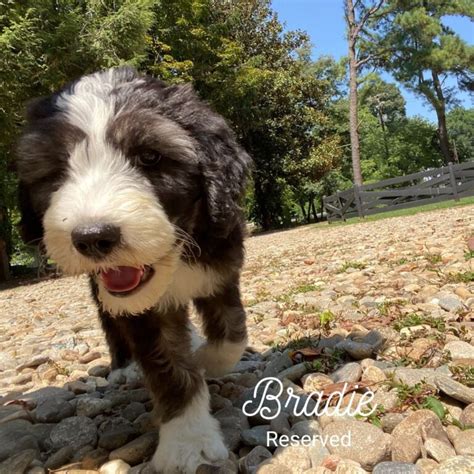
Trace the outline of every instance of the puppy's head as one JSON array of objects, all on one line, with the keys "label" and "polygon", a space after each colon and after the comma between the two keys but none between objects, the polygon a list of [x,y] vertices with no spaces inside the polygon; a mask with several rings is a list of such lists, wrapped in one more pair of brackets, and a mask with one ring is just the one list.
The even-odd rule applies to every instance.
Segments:
[{"label": "puppy's head", "polygon": [[166,290],[182,255],[182,236],[192,234],[197,224],[207,226],[208,235],[216,239],[226,238],[239,222],[239,203],[250,158],[238,145],[226,122],[199,100],[189,86],[168,86],[152,78],[140,76],[132,69],[119,68],[83,77],[52,96],[35,101],[29,108],[27,125],[19,143],[17,165],[20,182],[20,206],[22,210],[22,229],[25,241],[43,239],[49,255],[68,274],[92,273],[97,283],[101,304],[112,313],[138,313],[154,305]]}]

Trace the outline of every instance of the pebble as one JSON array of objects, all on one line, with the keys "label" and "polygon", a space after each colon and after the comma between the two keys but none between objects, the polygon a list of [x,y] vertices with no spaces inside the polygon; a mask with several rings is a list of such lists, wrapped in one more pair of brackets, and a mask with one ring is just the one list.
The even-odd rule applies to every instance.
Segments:
[{"label": "pebble", "polygon": [[130,404],[125,407],[122,411],[122,416],[132,422],[138,418],[138,417],[146,412],[145,406],[142,403],[138,402],[131,402]]},{"label": "pebble", "polygon": [[470,388],[454,380],[449,377],[441,375],[437,375],[435,381],[438,388],[443,392],[455,399],[468,404],[474,403],[474,388]]},{"label": "pebble", "polygon": [[130,465],[121,460],[112,460],[102,465],[99,471],[100,474],[127,474],[130,469]]},{"label": "pebble", "polygon": [[0,425],[0,461],[2,461],[22,450],[32,449],[37,450],[38,448],[38,442],[31,432],[31,423],[25,420],[15,420]]},{"label": "pebble", "polygon": [[308,371],[308,367],[306,363],[299,363],[280,372],[277,376],[280,380],[287,379],[293,381],[297,381],[303,377]]},{"label": "pebble", "polygon": [[75,450],[87,445],[95,446],[97,439],[97,429],[94,423],[91,419],[84,416],[75,416],[63,420],[52,429],[50,436],[51,441],[54,448],[57,449],[67,446],[71,446]]},{"label": "pebble", "polygon": [[434,369],[429,369],[423,368],[419,369],[413,368],[406,368],[403,367],[394,369],[390,368],[385,370],[385,374],[389,375],[393,375],[396,382],[400,382],[410,386],[413,386],[419,383],[423,383],[424,382],[433,386],[437,385],[436,384],[436,374]]},{"label": "pebble", "polygon": [[310,373],[303,376],[302,380],[303,388],[308,393],[321,391],[324,387],[328,385],[333,384],[333,380],[328,376],[324,374],[320,373]]},{"label": "pebble", "polygon": [[474,359],[474,346],[464,341],[451,341],[444,346],[444,350],[450,353],[452,360],[467,359]]},{"label": "pebble", "polygon": [[437,462],[432,459],[425,458],[421,458],[416,462],[416,466],[420,469],[421,473],[422,474],[431,474],[439,465]]},{"label": "pebble", "polygon": [[359,363],[355,362],[351,362],[346,364],[336,371],[329,375],[334,383],[343,382],[354,383],[359,381],[361,377],[362,373],[362,369]]},{"label": "pebble", "polygon": [[109,456],[110,460],[122,460],[130,465],[134,465],[143,461],[143,459],[151,455],[156,447],[157,439],[156,433],[148,433],[141,436],[121,447],[111,452]]},{"label": "pebble", "polygon": [[18,452],[1,463],[0,464],[0,474],[12,474],[23,473],[38,454],[38,451],[34,449],[29,449]]},{"label": "pebble", "polygon": [[97,365],[88,369],[88,374],[91,376],[97,377],[101,377],[105,378],[110,372],[110,368],[109,366],[101,365]]},{"label": "pebble", "polygon": [[457,456],[447,460],[440,464],[438,468],[433,471],[432,470],[432,474],[472,474],[474,471],[474,460],[472,457],[464,456]]},{"label": "pebble", "polygon": [[64,400],[50,398],[52,399],[44,399],[40,401],[37,405],[35,412],[35,417],[37,422],[44,423],[56,423],[60,421],[65,418],[72,416],[74,413],[74,409],[73,405],[69,402]]},{"label": "pebble", "polygon": [[397,461],[413,463],[420,457],[421,453],[422,439],[430,437],[435,438],[443,442],[449,446],[450,444],[449,440],[438,417],[430,410],[423,409],[412,413],[399,424],[395,428],[392,433],[392,460]]},{"label": "pebble", "polygon": [[110,400],[90,397],[86,397],[78,400],[76,410],[77,415],[83,416],[87,417],[92,418],[100,414],[108,411],[112,408],[112,404]]},{"label": "pebble", "polygon": [[449,312],[456,313],[461,310],[464,309],[464,305],[460,299],[455,295],[444,295],[438,298],[438,305],[444,310]]},{"label": "pebble", "polygon": [[241,439],[244,444],[248,446],[267,446],[267,433],[271,430],[270,425],[258,425],[260,426],[255,426],[249,429],[243,430],[241,434]]},{"label": "pebble", "polygon": [[390,455],[392,437],[373,425],[359,421],[336,421],[326,426],[324,433],[325,436],[336,436],[341,440],[344,435],[350,434],[350,446],[343,446],[342,441],[339,446],[332,446],[329,442],[328,447],[331,454],[335,454],[343,458],[347,458],[356,461],[366,470],[372,470],[379,462],[386,460]]},{"label": "pebble", "polygon": [[468,430],[462,431],[457,434],[454,439],[453,442],[455,450],[458,455],[465,455],[474,456],[474,429],[470,429]]},{"label": "pebble", "polygon": [[287,350],[275,357],[274,356],[266,366],[263,372],[263,377],[275,377],[281,372],[286,369],[290,368],[293,364],[293,362],[289,355],[290,350]]},{"label": "pebble", "polygon": [[[456,455],[455,451],[451,445],[439,440],[435,438],[427,438],[424,445],[427,453],[437,462],[441,462],[452,457]],[[463,452],[458,454],[464,454]]]},{"label": "pebble", "polygon": [[68,461],[72,458],[73,454],[73,450],[71,446],[64,446],[54,453],[50,455],[44,465],[46,469],[54,470],[68,463]]},{"label": "pebble", "polygon": [[472,425],[473,429],[474,427],[474,403],[472,403],[465,408],[461,414],[459,418],[459,420],[462,424],[467,425]]},{"label": "pebble", "polygon": [[266,460],[271,458],[272,454],[269,450],[262,446],[257,446],[250,451],[246,456],[239,461],[239,469],[241,473],[246,474],[255,474],[256,468]]},{"label": "pebble", "polygon": [[414,464],[410,463],[396,462],[391,462],[387,461],[381,463],[376,466],[372,472],[374,474],[423,474],[419,467]]},{"label": "pebble", "polygon": [[300,446],[293,446],[291,445],[287,447],[279,447],[275,450],[273,458],[274,462],[277,464],[285,466],[288,471],[286,472],[302,472],[311,468],[311,460],[309,455],[309,451],[306,447]]}]

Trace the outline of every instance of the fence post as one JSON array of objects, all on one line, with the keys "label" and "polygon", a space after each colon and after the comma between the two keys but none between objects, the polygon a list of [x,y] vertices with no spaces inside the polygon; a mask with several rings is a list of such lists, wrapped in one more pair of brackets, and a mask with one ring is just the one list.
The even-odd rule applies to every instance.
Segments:
[{"label": "fence post", "polygon": [[452,162],[449,162],[448,166],[449,170],[450,177],[450,181],[453,192],[453,197],[455,201],[459,201],[459,198],[457,190],[457,184],[455,176]]},{"label": "fence post", "polygon": [[364,218],[365,216],[363,211],[363,207],[362,202],[360,195],[360,189],[359,185],[355,185],[354,188],[354,192],[357,210],[360,218]]}]

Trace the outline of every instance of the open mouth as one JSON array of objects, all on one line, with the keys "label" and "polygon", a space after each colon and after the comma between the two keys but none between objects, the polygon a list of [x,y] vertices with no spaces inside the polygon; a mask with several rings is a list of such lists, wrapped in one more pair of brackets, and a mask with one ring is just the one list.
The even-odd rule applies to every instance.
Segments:
[{"label": "open mouth", "polygon": [[127,296],[137,291],[150,280],[154,273],[154,269],[150,266],[147,265],[142,267],[119,266],[105,271],[100,271],[100,276],[105,289],[111,294],[115,296]]}]

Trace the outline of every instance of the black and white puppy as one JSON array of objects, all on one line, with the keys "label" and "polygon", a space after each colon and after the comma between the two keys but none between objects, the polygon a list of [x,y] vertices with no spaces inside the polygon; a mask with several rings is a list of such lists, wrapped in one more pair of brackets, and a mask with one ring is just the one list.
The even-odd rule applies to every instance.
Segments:
[{"label": "black and white puppy", "polygon": [[[152,465],[161,473],[194,472],[199,464],[227,457],[227,452],[217,422],[209,413],[209,395],[204,376],[219,376],[232,368],[239,359],[246,345],[245,314],[239,293],[239,275],[243,260],[244,219],[239,204],[244,188],[250,160],[223,119],[197,98],[190,86],[169,85],[128,68],[117,68],[83,77],[49,97],[35,101],[28,110],[28,122],[18,146],[17,168],[20,182],[20,205],[22,209],[22,228],[25,240],[43,239],[48,254],[67,275],[89,274],[93,294],[111,352],[113,369],[123,367],[133,359],[139,362],[153,396],[160,429],[160,440]],[[206,343],[193,353],[187,306],[192,301],[202,317]]]}]

